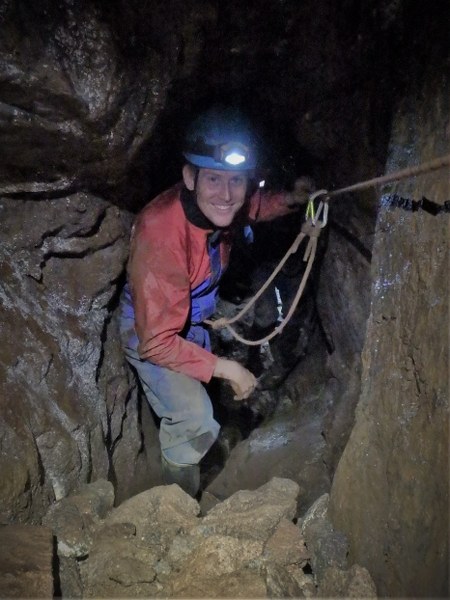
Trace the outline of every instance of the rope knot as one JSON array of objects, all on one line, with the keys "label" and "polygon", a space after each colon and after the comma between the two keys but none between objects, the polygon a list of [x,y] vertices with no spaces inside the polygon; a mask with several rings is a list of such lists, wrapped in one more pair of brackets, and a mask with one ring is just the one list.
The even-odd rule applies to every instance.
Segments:
[{"label": "rope knot", "polygon": [[311,220],[307,220],[309,221],[305,221],[302,225],[301,230],[305,235],[305,236],[318,238],[320,234],[321,230],[321,228],[314,225]]},{"label": "rope knot", "polygon": [[223,328],[227,326],[229,322],[227,318],[223,317],[222,317],[215,320],[205,320],[205,323],[212,327],[214,330]]}]

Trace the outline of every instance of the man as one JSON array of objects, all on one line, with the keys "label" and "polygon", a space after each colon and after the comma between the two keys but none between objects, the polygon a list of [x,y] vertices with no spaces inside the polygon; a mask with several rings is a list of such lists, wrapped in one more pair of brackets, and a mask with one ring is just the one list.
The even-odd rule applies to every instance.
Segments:
[{"label": "man", "polygon": [[211,351],[208,331],[201,323],[214,313],[219,280],[227,266],[233,237],[249,222],[268,220],[289,213],[305,200],[305,194],[264,194],[256,192],[254,173],[256,162],[255,143],[250,129],[238,114],[228,109],[212,109],[198,118],[188,132],[183,153],[186,160],[182,170],[182,182],[151,201],[138,216],[132,232],[127,284],[122,297],[121,335],[127,359],[136,370],[149,403],[160,419],[160,439],[163,476],[166,483],[176,483],[194,497],[199,490],[200,476],[199,463],[217,438],[220,426],[214,419],[212,405],[204,385],[213,377],[224,379],[231,385],[237,401],[247,398],[256,386],[255,376],[240,363],[214,355]]}]

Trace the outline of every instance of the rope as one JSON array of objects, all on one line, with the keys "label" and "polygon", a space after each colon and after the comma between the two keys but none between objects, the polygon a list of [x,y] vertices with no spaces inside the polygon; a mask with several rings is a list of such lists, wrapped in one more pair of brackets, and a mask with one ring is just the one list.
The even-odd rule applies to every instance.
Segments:
[{"label": "rope", "polygon": [[[285,255],[271,275],[264,284],[248,303],[233,317],[229,319],[225,318],[221,318],[214,321],[208,320],[204,321],[214,329],[227,328],[235,339],[246,345],[253,346],[260,345],[270,340],[281,332],[292,316],[301,298],[312,267],[316,252],[317,246],[317,240],[320,233],[320,228],[315,228],[309,221],[303,224],[302,229]],[[303,260],[308,262],[296,295],[287,314],[281,322],[271,333],[260,339],[256,340],[249,340],[242,337],[231,325],[241,318],[254,304],[265,291],[282,268],[291,254],[295,253],[306,235],[310,236]],[[311,229],[307,234],[304,230],[308,229],[308,225]]]},{"label": "rope", "polygon": [[[406,168],[393,173],[363,181],[334,191],[320,190],[312,194],[309,200],[307,217],[311,217],[302,226],[301,231],[269,278],[248,303],[233,318],[221,318],[213,321],[205,320],[206,324],[210,325],[213,329],[226,328],[230,331],[233,337],[245,345],[254,346],[263,344],[282,332],[297,307],[302,295],[313,264],[317,247],[317,242],[321,229],[326,225],[328,209],[328,199],[349,192],[366,189],[370,187],[404,179],[428,172],[440,169],[446,166],[450,166],[450,154],[412,167]],[[259,340],[249,340],[242,337],[231,325],[240,319],[255,303],[269,286],[283,267],[290,255],[296,253],[305,236],[310,236],[303,260],[308,262],[296,295],[286,316],[278,326],[269,334]],[[313,200],[320,195],[326,195],[325,202],[320,202],[316,214],[314,214]],[[324,213],[323,222],[317,221],[323,208]]]},{"label": "rope", "polygon": [[357,183],[328,193],[329,198],[345,193],[369,188],[378,185],[400,180],[411,177],[431,171],[440,169],[446,166],[450,166],[450,154],[421,164],[415,167],[410,167],[396,172]]},{"label": "rope", "polygon": [[[292,316],[302,296],[305,287],[315,258],[317,246],[317,241],[321,230],[325,223],[318,220],[321,212],[327,204],[320,201],[318,209],[314,217],[314,221],[311,219],[303,223],[301,231],[296,238],[278,265],[264,284],[247,304],[233,318],[221,318],[214,321],[209,320],[205,320],[206,324],[210,325],[213,329],[217,329],[226,327],[235,339],[246,345],[253,346],[260,345],[270,340],[281,332]],[[290,255],[296,253],[300,244],[306,236],[309,236],[309,241],[304,254],[303,260],[308,262],[295,297],[287,314],[278,326],[269,334],[264,337],[257,340],[249,340],[242,337],[231,325],[242,317],[255,303],[268,287],[283,267]],[[314,196],[324,193],[324,189],[319,192],[315,192]]]}]

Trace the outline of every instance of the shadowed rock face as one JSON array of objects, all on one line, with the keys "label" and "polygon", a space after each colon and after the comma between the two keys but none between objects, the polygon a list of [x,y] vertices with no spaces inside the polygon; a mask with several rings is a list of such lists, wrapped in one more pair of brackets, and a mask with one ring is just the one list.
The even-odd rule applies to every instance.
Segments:
[{"label": "shadowed rock face", "polygon": [[[290,173],[272,170],[277,158],[292,159],[299,174],[309,171],[320,187],[336,188],[448,152],[448,102],[444,93],[447,47],[446,2],[437,0],[432,11],[408,1],[372,0],[362,10],[359,2],[301,2],[162,2],[40,2],[4,0],[0,7],[1,144],[0,179],[0,482],[0,522],[38,522],[51,503],[102,477],[114,482],[117,503],[159,482],[157,431],[145,403],[140,403],[132,374],[126,369],[118,343],[116,309],[124,275],[132,210],[179,176],[179,138],[188,114],[213,100],[237,100],[267,134],[264,158],[273,185],[289,183]],[[225,495],[281,474],[301,484],[301,509],[328,488],[351,431],[361,390],[356,426],[338,471],[331,497],[332,518],[348,536],[354,560],[372,570],[377,585],[385,594],[443,593],[446,583],[446,524],[433,517],[447,514],[447,431],[448,305],[447,215],[410,214],[378,205],[379,190],[334,199],[316,299],[329,356],[322,345],[267,403],[288,409],[280,421],[267,422],[239,446],[215,486]],[[438,173],[394,188],[399,194],[418,200],[423,195],[440,202],[448,199],[448,182]],[[322,587],[329,591],[333,577],[344,590],[348,580],[330,572]],[[279,425],[287,443],[270,445]],[[261,580],[250,578],[247,589],[260,593]],[[280,573],[270,574],[274,594]]]},{"label": "shadowed rock face", "polygon": [[3,596],[12,598],[27,597],[53,598],[54,593],[54,580],[52,570],[53,556],[53,536],[50,528],[36,526],[16,525],[1,527],[0,538],[0,584]]},{"label": "shadowed rock face", "polygon": [[4,124],[2,135],[2,159],[0,169],[0,194],[46,193],[61,195],[82,188],[94,189],[111,187],[121,181],[143,143],[147,140],[164,105],[167,90],[181,63],[187,65],[183,52],[189,52],[193,61],[195,53],[188,43],[182,44],[182,33],[191,3],[166,3],[114,2],[107,4],[95,1],[80,4],[69,0],[57,3],[45,0],[39,6],[27,1],[15,2],[4,0],[0,15],[1,39],[0,43],[2,90],[0,114]]}]

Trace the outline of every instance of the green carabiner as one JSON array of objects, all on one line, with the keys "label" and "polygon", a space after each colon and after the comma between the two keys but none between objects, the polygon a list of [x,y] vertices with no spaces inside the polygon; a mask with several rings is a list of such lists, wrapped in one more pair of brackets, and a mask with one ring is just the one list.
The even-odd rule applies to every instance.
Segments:
[{"label": "green carabiner", "polygon": [[315,215],[314,202],[312,199],[309,199],[308,201],[305,218],[306,218],[307,221],[309,217],[312,220],[314,220]]}]

